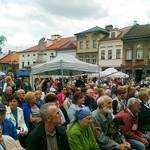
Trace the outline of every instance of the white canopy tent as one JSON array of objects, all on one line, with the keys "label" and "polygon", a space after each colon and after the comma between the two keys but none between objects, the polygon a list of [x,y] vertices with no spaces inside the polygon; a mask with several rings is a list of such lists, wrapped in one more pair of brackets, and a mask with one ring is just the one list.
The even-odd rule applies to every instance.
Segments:
[{"label": "white canopy tent", "polygon": [[59,53],[55,58],[47,62],[33,66],[31,68],[31,74],[34,75],[61,75],[62,77],[65,76],[72,76],[81,74],[90,73],[94,73],[99,72],[99,66],[88,63],[83,62],[77,59],[72,55],[69,54]]},{"label": "white canopy tent", "polygon": [[[129,75],[119,71],[117,69],[113,68],[109,68],[101,72],[100,73],[100,77],[106,78],[104,77],[113,78],[129,78]],[[93,75],[91,76],[98,77],[98,73],[93,73],[95,74],[91,74]]]}]

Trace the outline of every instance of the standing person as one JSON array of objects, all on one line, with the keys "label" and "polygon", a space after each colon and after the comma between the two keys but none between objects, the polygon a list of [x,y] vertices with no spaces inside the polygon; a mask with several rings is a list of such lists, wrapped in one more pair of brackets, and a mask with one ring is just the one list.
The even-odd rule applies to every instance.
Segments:
[{"label": "standing person", "polygon": [[100,150],[100,149],[97,142],[96,141],[94,134],[90,125],[91,125],[92,121],[92,117],[90,109],[88,107],[84,107],[77,111],[77,113],[76,120],[74,121],[72,125],[68,128],[67,133],[68,138],[70,146],[72,150]]},{"label": "standing person", "polygon": [[113,108],[113,114],[115,115],[122,110],[126,108],[126,107],[123,101],[124,100],[126,96],[125,97],[126,93],[126,92],[124,88],[120,86],[121,87],[118,87],[116,92],[116,96],[113,100],[112,104]]},{"label": "standing person", "polygon": [[16,92],[15,91],[15,84],[12,78],[10,77],[12,76],[7,76],[6,78],[5,76],[3,88],[3,92],[7,91],[6,90],[6,87],[9,86],[12,88],[12,93]]},{"label": "standing person", "polygon": [[57,95],[60,106],[62,106],[66,96],[67,90],[67,88],[65,86],[59,94],[57,94]]},{"label": "standing person", "polygon": [[26,143],[26,150],[71,150],[69,145],[67,136],[65,131],[65,127],[60,125],[60,126],[57,125],[61,123],[61,117],[60,112],[58,108],[55,104],[47,103],[43,105],[40,112],[41,116],[43,122],[42,122],[28,135]]},{"label": "standing person", "polygon": [[132,148],[133,148],[137,150],[149,150],[150,148],[149,141],[150,143],[150,136],[143,134],[142,133],[139,129],[138,126],[138,113],[140,112],[140,108],[141,108],[139,99],[133,97],[129,99],[127,105],[127,109],[123,110],[116,115],[116,117],[122,118],[122,119],[125,124],[126,125],[120,126],[120,130],[121,132],[125,137],[127,141],[131,144]]},{"label": "standing person", "polygon": [[22,77],[22,81],[21,88],[24,89],[26,93],[29,91],[31,91],[31,84],[29,82],[27,77]]},{"label": "standing person", "polygon": [[98,127],[101,129],[101,132],[96,132],[96,138],[98,143],[100,147],[101,148],[107,150],[128,150],[130,148],[130,144],[126,142],[125,142],[122,144],[120,144],[115,141],[110,138],[112,137],[106,136],[106,135],[108,131],[109,124],[111,124],[113,119],[113,116],[112,111],[113,113],[112,106],[112,100],[109,96],[105,95],[103,96],[101,96],[97,101],[98,108],[93,112],[92,111],[93,122],[92,124],[93,128]]},{"label": "standing person", "polygon": [[93,111],[96,109],[97,105],[95,99],[92,97],[94,97],[94,93],[93,89],[88,89],[86,92],[85,99],[85,101],[84,105],[89,107],[90,110]]}]

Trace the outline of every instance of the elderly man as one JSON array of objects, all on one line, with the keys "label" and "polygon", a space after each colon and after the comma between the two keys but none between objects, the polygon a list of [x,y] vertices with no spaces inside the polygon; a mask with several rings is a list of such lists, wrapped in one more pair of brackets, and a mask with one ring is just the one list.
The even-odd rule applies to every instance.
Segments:
[{"label": "elderly man", "polygon": [[2,95],[2,102],[4,105],[8,105],[8,100],[10,96],[11,98],[12,94],[12,87],[11,86],[7,86],[6,89],[6,90]]},{"label": "elderly man", "polygon": [[26,150],[71,150],[69,145],[65,129],[62,125],[59,126],[57,125],[61,123],[61,117],[60,112],[58,108],[55,104],[47,103],[41,107],[41,117],[43,121],[43,122],[38,125],[28,136],[26,142]]},{"label": "elderly man", "polygon": [[93,111],[96,109],[96,102],[94,98],[92,97],[94,97],[94,93],[93,89],[88,89],[86,92],[85,101],[84,105],[89,107],[90,110]]},{"label": "elderly man", "polygon": [[126,140],[130,143],[133,148],[137,150],[144,150],[148,149],[149,150],[150,148],[149,146],[150,138],[148,135],[143,135],[141,131],[138,128],[138,113],[140,112],[140,108],[141,108],[139,99],[133,97],[129,99],[127,105],[127,109],[123,110],[116,115],[116,117],[122,118],[123,122],[124,120],[125,125],[121,126],[120,127],[121,133],[125,136]]},{"label": "elderly man", "polygon": [[25,101],[24,99],[25,95],[25,90],[23,89],[19,89],[17,92],[17,96],[19,101],[18,102],[18,106],[21,107],[22,107],[22,106]]},{"label": "elderly man", "polygon": [[101,148],[101,149],[116,150],[126,150],[130,148],[130,144],[126,142],[125,142],[122,144],[120,144],[111,139],[107,136],[106,135],[108,131],[108,127],[110,123],[111,123],[113,119],[113,116],[112,111],[113,113],[112,106],[112,100],[109,96],[105,95],[103,96],[101,96],[97,101],[98,108],[92,113],[93,119],[93,127],[95,128],[99,127],[101,130],[101,132],[98,132],[96,129],[96,136],[98,143]]}]

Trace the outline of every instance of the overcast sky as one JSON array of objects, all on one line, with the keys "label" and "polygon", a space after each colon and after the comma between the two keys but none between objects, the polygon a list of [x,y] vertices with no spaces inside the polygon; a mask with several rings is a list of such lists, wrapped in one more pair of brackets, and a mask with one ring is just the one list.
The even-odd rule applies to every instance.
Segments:
[{"label": "overcast sky", "polygon": [[111,24],[115,27],[121,28],[132,25],[135,20],[140,24],[146,24],[150,22],[150,0],[0,0],[0,35],[6,36],[7,40],[2,48],[4,53],[9,50],[15,50],[20,51],[30,47],[38,44],[38,42],[42,37],[49,38],[54,34],[59,34],[63,37],[74,36],[74,34],[88,29],[97,26],[104,28],[107,25]]}]

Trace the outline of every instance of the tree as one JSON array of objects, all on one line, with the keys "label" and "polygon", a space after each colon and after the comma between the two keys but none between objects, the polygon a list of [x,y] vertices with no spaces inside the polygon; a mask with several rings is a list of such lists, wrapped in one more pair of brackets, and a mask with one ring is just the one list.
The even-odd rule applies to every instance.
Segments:
[{"label": "tree", "polygon": [[5,38],[2,34],[0,37],[0,54],[2,51],[2,46],[4,46],[4,42],[7,41],[6,36]]}]

